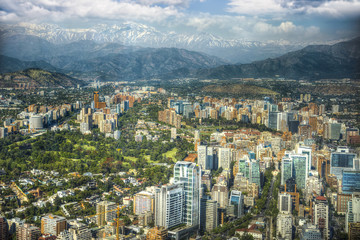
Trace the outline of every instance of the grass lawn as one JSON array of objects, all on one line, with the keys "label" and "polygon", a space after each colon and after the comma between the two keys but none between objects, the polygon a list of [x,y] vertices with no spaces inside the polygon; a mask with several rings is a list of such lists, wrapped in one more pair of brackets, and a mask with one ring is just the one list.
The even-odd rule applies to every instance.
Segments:
[{"label": "grass lawn", "polygon": [[129,160],[133,162],[137,160],[138,160],[138,158],[129,156],[124,156],[124,159]]},{"label": "grass lawn", "polygon": [[178,150],[177,148],[173,148],[173,149],[163,154],[163,156],[164,154],[166,158],[171,158],[172,160],[176,160],[176,159],[175,157]]}]

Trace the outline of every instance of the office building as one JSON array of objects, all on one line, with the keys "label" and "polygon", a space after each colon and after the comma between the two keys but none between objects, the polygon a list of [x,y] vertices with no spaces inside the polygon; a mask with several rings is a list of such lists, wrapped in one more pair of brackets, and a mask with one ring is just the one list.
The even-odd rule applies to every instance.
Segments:
[{"label": "office building", "polygon": [[307,166],[308,164],[308,169],[310,172],[312,165],[312,148],[307,146],[299,146],[297,152],[299,154],[304,155],[304,154],[308,156],[308,161]]},{"label": "office building", "polygon": [[342,184],[342,192],[345,194],[351,194],[356,192],[360,192],[360,171],[343,171]]},{"label": "office building", "polygon": [[255,183],[256,184],[260,187],[261,187],[261,183],[260,166],[260,162],[257,160],[252,160],[250,163],[250,179],[251,183]]},{"label": "office building", "polygon": [[293,224],[292,219],[292,215],[284,214],[279,214],[277,217],[277,225],[276,230],[277,236],[281,236],[284,239],[292,239],[292,226]]},{"label": "office building", "polygon": [[211,231],[217,227],[218,225],[218,209],[219,205],[216,201],[207,199],[201,199],[201,211],[200,215],[201,219],[200,224],[200,230],[203,231]]},{"label": "office building", "polygon": [[329,208],[328,203],[326,198],[322,196],[318,196],[320,197],[317,197],[314,204],[313,221],[313,222],[319,229],[322,235],[323,239],[329,239],[330,235],[329,220]]},{"label": "office building", "polygon": [[44,234],[52,234],[57,236],[58,235],[63,231],[67,229],[67,222],[65,217],[50,214],[41,218],[41,233]]},{"label": "office building", "polygon": [[292,159],[293,165],[293,177],[294,177],[298,188],[303,189],[305,189],[308,176],[308,156],[306,155],[300,155],[290,154],[290,158]]},{"label": "office building", "polygon": [[280,213],[283,214],[289,214],[289,216],[292,212],[292,199],[290,194],[286,193],[280,193],[278,197],[279,199],[278,204],[279,204],[278,208]]},{"label": "office building", "polygon": [[293,164],[291,159],[289,158],[284,158],[282,159],[281,168],[281,185],[285,185],[286,181],[291,178],[292,178],[293,168]]},{"label": "office building", "polygon": [[97,218],[96,222],[98,226],[103,226],[107,224],[107,222],[112,221],[116,218],[116,212],[115,210],[117,207],[115,202],[103,201],[96,204],[96,213],[100,215],[97,215],[96,218]]},{"label": "office building", "polygon": [[23,224],[16,227],[16,239],[19,240],[38,240],[38,239],[41,235],[40,227],[39,229],[38,227],[28,224]]},{"label": "office building", "polygon": [[235,216],[238,217],[239,217],[243,216],[244,212],[244,196],[241,191],[233,190],[232,190],[230,195],[229,204],[229,205],[233,205],[234,207]]},{"label": "office building", "polygon": [[184,208],[184,223],[190,226],[194,226],[199,225],[200,217],[200,200],[201,178],[201,167],[195,163],[180,161],[175,164],[174,169],[174,183],[184,183],[184,193],[185,197]]},{"label": "office building", "polygon": [[330,164],[330,174],[331,174],[335,175],[338,179],[342,179],[342,172],[345,170],[349,170],[356,169],[355,166],[355,162],[356,154],[347,152],[340,152],[340,150],[336,151],[338,152],[331,153]]},{"label": "office building", "polygon": [[135,215],[139,215],[145,212],[154,212],[154,204],[155,199],[154,194],[153,194],[149,192],[143,191],[136,194],[135,194],[133,203],[133,210]]},{"label": "office building", "polygon": [[352,223],[360,223],[360,197],[358,196],[353,196],[351,200],[348,202],[347,207],[346,215],[345,220],[345,231],[348,232],[349,232],[349,224]]},{"label": "office building", "polygon": [[184,184],[180,183],[179,184],[165,185],[160,188],[156,189],[155,196],[155,225],[165,227],[166,229],[174,227],[184,223],[184,207],[185,197],[184,188]]}]

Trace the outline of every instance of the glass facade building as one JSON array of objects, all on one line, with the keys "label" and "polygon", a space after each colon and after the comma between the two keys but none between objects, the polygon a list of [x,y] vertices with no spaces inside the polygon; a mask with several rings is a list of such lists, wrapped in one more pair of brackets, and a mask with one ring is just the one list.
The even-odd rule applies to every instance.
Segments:
[{"label": "glass facade building", "polygon": [[200,200],[201,178],[201,167],[195,163],[180,161],[175,164],[174,169],[174,183],[184,183],[184,223],[189,226],[194,226],[199,225],[200,217]]},{"label": "glass facade building", "polygon": [[360,192],[360,171],[344,171],[343,174],[342,186],[342,190],[344,194],[351,194],[355,192]]},{"label": "glass facade building", "polygon": [[308,177],[308,156],[306,155],[290,155],[291,160],[292,158],[293,166],[293,176],[295,179],[297,186],[301,189],[305,189],[306,185],[306,181]]},{"label": "glass facade building", "polygon": [[292,177],[293,169],[293,164],[291,159],[284,158],[282,159],[281,172],[281,185],[285,185],[286,181]]}]

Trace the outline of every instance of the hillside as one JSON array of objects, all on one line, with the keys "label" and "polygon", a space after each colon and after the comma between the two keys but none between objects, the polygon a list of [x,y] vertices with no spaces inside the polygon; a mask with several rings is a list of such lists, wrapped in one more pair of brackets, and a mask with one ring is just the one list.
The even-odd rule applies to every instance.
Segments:
[{"label": "hillside", "polygon": [[197,77],[201,79],[226,79],[246,77],[273,77],[277,76],[286,78],[301,79],[341,78],[355,78],[360,76],[360,37],[349,41],[340,43],[333,45],[325,45],[309,46],[298,51],[291,52],[277,58],[263,60],[254,62],[249,64],[233,65],[224,65],[214,68],[188,72],[184,70],[180,72],[174,72],[179,77],[188,76]]},{"label": "hillside", "polygon": [[7,73],[21,71],[30,68],[36,68],[43,69],[49,71],[56,72],[61,71],[50,64],[44,61],[22,61],[18,59],[2,55],[0,55],[0,73]]},{"label": "hillside", "polygon": [[80,86],[85,85],[83,81],[76,79],[60,73],[49,72],[44,70],[38,69],[28,69],[16,72],[1,74],[0,77],[0,88],[9,88],[24,87],[24,86],[33,88],[42,87],[75,87],[79,84]]}]

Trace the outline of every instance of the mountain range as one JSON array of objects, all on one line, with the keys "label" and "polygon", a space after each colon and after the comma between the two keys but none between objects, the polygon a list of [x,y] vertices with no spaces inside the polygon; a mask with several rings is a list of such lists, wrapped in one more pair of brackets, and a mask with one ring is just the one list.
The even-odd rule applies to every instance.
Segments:
[{"label": "mountain range", "polygon": [[[0,73],[17,71],[29,68],[40,68],[48,71],[61,73],[85,80],[90,80],[100,76],[104,80],[132,80],[158,78],[165,79],[192,77],[203,79],[226,79],[246,77],[273,77],[277,76],[298,79],[341,78],[348,77],[353,78],[359,76],[359,42],[359,38],[331,45],[313,45],[272,58],[244,64],[233,64],[220,58],[196,51],[176,48],[172,47],[152,48],[121,44],[117,41],[120,33],[127,34],[134,43],[150,41],[149,39],[157,39],[154,44],[167,40],[161,33],[144,25],[112,26],[101,25],[91,30],[75,30],[58,28],[53,25],[19,25],[2,27],[0,31]],[[217,42],[213,40],[214,46],[207,42],[207,46],[225,47],[224,42]],[[263,43],[253,43],[247,47],[265,47]],[[200,38],[188,43],[200,43]],[[176,35],[174,32],[168,35]]]},{"label": "mountain range", "polygon": [[2,25],[0,28],[0,38],[2,43],[11,42],[15,36],[23,35],[28,36],[34,36],[51,43],[59,45],[86,40],[93,41],[97,43],[114,43],[129,46],[156,48],[181,48],[193,51],[197,51],[216,56],[221,58],[231,63],[246,63],[271,57],[276,57],[288,52],[300,49],[306,46],[306,43],[290,43],[286,41],[273,41],[269,42],[251,41],[240,39],[225,39],[221,37],[202,32],[191,34],[184,34],[172,32],[162,32],[152,27],[142,24],[128,22],[115,25],[100,24],[89,28],[81,29],[69,29],[51,24],[41,24],[39,25],[26,23],[14,25]]}]

